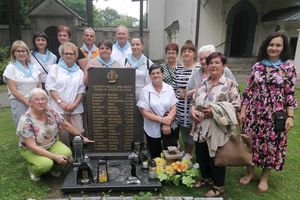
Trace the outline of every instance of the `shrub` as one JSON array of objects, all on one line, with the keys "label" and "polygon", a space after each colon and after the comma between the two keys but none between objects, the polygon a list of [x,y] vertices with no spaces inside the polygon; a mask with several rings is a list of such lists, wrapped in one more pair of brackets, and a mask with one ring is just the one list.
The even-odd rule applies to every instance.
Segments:
[{"label": "shrub", "polygon": [[7,66],[8,63],[10,59],[9,58],[9,47],[0,47],[0,84],[3,84],[3,78],[2,76],[6,66]]}]

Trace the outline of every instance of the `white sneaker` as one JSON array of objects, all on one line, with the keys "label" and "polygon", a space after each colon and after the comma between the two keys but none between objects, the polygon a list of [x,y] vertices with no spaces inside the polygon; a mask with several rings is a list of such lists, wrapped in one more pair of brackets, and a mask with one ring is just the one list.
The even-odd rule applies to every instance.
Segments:
[{"label": "white sneaker", "polygon": [[40,180],[40,176],[34,175],[33,172],[32,173],[29,169],[30,179],[33,181],[39,181]]}]

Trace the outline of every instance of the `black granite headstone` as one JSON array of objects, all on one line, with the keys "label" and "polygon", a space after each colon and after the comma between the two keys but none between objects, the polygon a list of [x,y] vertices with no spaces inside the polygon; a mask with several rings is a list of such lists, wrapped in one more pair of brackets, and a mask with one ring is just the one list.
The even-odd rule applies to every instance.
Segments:
[{"label": "black granite headstone", "polygon": [[91,139],[95,140],[95,144],[89,145],[89,149],[90,153],[101,153],[101,156],[127,156],[131,146],[131,142],[137,138],[142,134],[135,129],[136,112],[135,87],[135,70],[128,68],[93,68],[89,70],[89,86],[87,94],[88,114],[88,134]]}]

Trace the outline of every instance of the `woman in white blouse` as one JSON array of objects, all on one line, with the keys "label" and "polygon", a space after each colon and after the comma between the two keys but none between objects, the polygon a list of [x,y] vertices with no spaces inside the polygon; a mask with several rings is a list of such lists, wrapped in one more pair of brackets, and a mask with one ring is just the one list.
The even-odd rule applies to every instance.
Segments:
[{"label": "woman in white blouse", "polygon": [[[177,100],[175,96],[173,88],[168,84],[163,82],[163,68],[159,65],[153,64],[149,70],[149,74],[151,79],[151,83],[150,83],[143,88],[141,92],[141,96],[137,104],[144,118],[144,130],[151,155],[152,158],[159,157],[163,149],[167,149],[168,146],[177,146],[178,133],[173,130],[177,127],[172,127],[172,123],[175,119],[176,111],[176,106]],[[161,142],[163,143],[163,148],[161,143]]]},{"label": "woman in white blouse", "polygon": [[134,68],[136,69],[136,85],[135,83],[136,91],[136,99],[138,102],[140,95],[141,89],[146,85],[149,83],[149,67],[153,64],[151,60],[150,60],[142,53],[143,51],[143,45],[144,45],[143,41],[141,37],[134,37],[131,39],[131,43],[132,53],[127,56],[125,60],[125,67]]},{"label": "woman in white blouse", "polygon": [[12,44],[11,51],[11,62],[7,65],[3,74],[4,81],[6,82],[8,89],[11,109],[12,111],[14,123],[16,127],[21,116],[21,115],[25,113],[28,107],[28,102],[27,95],[32,89],[38,87],[42,87],[39,78],[40,73],[37,69],[31,62],[30,56],[30,52],[28,47],[22,40],[17,40]]},{"label": "woman in white blouse", "polygon": [[[46,88],[50,95],[50,99],[49,103],[51,107],[56,109],[58,113],[62,114],[66,120],[72,124],[78,131],[82,131],[83,129],[82,113],[83,113],[82,97],[85,92],[85,85],[83,79],[84,74],[83,72],[76,63],[78,55],[78,49],[72,42],[67,42],[62,45],[60,53],[62,59],[56,64],[51,67],[48,75],[46,81]],[[69,145],[69,137],[62,140],[65,144]]]},{"label": "woman in white blouse", "polygon": [[31,55],[32,55],[31,59],[33,64],[35,65],[40,72],[41,84],[42,82],[43,89],[45,89],[45,84],[47,75],[49,71],[49,67],[54,64],[56,63],[57,58],[50,50],[49,52],[48,45],[49,41],[48,40],[48,35],[45,33],[40,31],[33,34],[33,44],[34,48]]}]

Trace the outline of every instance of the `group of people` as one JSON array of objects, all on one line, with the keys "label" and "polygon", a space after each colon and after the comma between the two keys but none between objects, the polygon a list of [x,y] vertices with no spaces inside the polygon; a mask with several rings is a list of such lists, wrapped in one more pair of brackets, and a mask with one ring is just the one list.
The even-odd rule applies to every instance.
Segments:
[{"label": "group of people", "polygon": [[[239,180],[244,185],[249,183],[254,177],[254,166],[261,167],[262,172],[258,186],[259,191],[264,192],[268,190],[268,179],[271,169],[282,170],[284,165],[286,152],[287,134],[294,124],[294,111],[297,106],[295,95],[296,72],[293,62],[289,61],[289,45],[287,36],[280,31],[271,34],[262,42],[257,59],[248,78],[246,88],[241,97],[239,93],[238,84],[230,70],[226,65],[226,57],[215,49],[214,45],[205,45],[197,49],[191,41],[187,40],[180,49],[176,43],[170,43],[166,45],[165,50],[166,61],[163,65],[154,63],[143,54],[143,38],[134,36],[128,41],[128,29],[124,26],[116,27],[116,43],[106,40],[101,41],[97,47],[94,43],[96,39],[94,30],[90,28],[85,29],[83,35],[84,44],[80,48],[70,42],[71,32],[68,26],[59,26],[57,35],[60,45],[55,53],[48,50],[48,36],[42,32],[34,33],[33,42],[34,49],[31,53],[23,41],[16,41],[12,44],[11,53],[11,62],[6,68],[3,75],[8,87],[11,107],[14,121],[20,139],[21,155],[28,161],[31,180],[38,180],[40,175],[49,171],[55,173],[53,163],[66,164],[71,160],[71,152],[68,147],[70,136],[63,143],[58,140],[58,131],[65,130],[71,134],[83,137],[83,142],[94,142],[84,136],[82,115],[84,108],[82,100],[89,84],[88,75],[90,68],[135,68],[136,105],[139,112],[138,117],[144,117],[143,129],[149,149],[153,158],[161,156],[162,150],[172,146],[177,146],[180,134],[184,145],[185,158],[191,159],[194,153],[199,164],[202,178],[195,183],[195,187],[212,187],[204,196],[213,197],[220,196],[224,192],[225,178],[225,167],[215,166],[213,159],[218,148],[224,145],[229,139],[231,131],[227,124],[234,125],[243,124],[243,131],[250,136],[252,142],[253,158],[253,165],[247,167],[247,174]],[[273,113],[283,109],[288,115],[285,125],[285,131],[276,132],[274,128]],[[219,121],[221,117],[228,122],[224,124]]]}]

